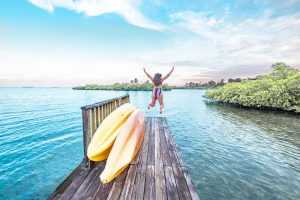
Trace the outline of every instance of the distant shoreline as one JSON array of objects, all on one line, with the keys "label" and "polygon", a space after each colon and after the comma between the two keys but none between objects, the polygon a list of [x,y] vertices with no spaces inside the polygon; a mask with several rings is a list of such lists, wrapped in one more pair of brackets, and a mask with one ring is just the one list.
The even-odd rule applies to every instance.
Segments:
[{"label": "distant shoreline", "polygon": [[[75,90],[103,90],[122,91],[152,91],[153,89],[153,85],[149,84],[150,85],[140,84],[115,84],[113,85],[89,85],[73,87],[72,89]],[[204,90],[209,88],[207,87],[196,87],[178,86],[173,86],[163,85],[162,87],[164,91],[169,91],[173,89],[183,89],[181,90],[187,89]]]}]

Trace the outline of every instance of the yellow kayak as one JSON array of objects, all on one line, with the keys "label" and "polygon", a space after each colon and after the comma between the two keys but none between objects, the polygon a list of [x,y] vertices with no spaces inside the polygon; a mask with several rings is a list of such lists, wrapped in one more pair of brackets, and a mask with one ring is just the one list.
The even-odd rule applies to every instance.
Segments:
[{"label": "yellow kayak", "polygon": [[110,151],[119,131],[118,131],[122,126],[131,114],[135,109],[131,104],[127,103],[114,110],[110,115],[109,115],[105,118],[96,131],[88,147],[87,155],[89,159],[95,161],[99,161],[107,159],[108,156]]},{"label": "yellow kayak", "polygon": [[145,116],[140,110],[136,109],[130,116],[121,128],[110,153],[107,160],[106,165],[104,170],[100,176],[100,178],[103,183],[107,183],[111,181],[125,169],[135,157],[139,150],[142,144],[144,136],[145,120]]}]

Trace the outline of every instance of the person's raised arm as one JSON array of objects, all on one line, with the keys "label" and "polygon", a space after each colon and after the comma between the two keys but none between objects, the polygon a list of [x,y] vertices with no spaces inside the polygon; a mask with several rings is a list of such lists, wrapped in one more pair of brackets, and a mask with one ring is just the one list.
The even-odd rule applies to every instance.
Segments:
[{"label": "person's raised arm", "polygon": [[143,68],[145,73],[148,77],[150,79],[152,80],[150,81],[153,81],[153,77],[148,73],[147,73],[145,68]]},{"label": "person's raised arm", "polygon": [[174,65],[172,69],[166,76],[165,75],[162,79],[162,81],[166,80],[171,74],[174,70]]}]

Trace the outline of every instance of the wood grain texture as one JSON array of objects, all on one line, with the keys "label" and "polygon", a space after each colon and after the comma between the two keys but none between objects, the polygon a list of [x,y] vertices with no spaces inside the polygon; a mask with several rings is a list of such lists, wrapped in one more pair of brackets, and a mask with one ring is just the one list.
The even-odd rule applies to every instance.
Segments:
[{"label": "wood grain texture", "polygon": [[115,178],[113,185],[107,198],[109,200],[115,200],[119,199],[120,196],[123,188],[123,184],[124,185],[128,170],[128,168],[122,172],[119,176]]},{"label": "wood grain texture", "polygon": [[173,147],[173,142],[171,136],[170,130],[167,128],[165,120],[164,119],[161,123],[165,125],[164,132],[166,139],[169,151],[170,158],[172,163],[172,167],[176,184],[178,189],[179,198],[182,199],[191,199],[191,195],[186,181],[176,154],[175,152],[176,150],[174,146]]},{"label": "wood grain texture", "polygon": [[179,200],[178,192],[174,176],[173,170],[171,166],[164,166],[165,178],[166,182],[167,198],[170,199],[175,200]]},{"label": "wood grain texture", "polygon": [[144,197],[145,200],[151,200],[156,199],[155,196],[155,169],[154,165],[147,165],[146,174],[145,188]]},{"label": "wood grain texture", "polygon": [[134,188],[134,184],[136,176],[137,169],[137,165],[130,165],[124,185],[122,189],[122,191],[121,195],[119,199],[122,200],[131,200],[131,196],[133,196]]},{"label": "wood grain texture", "polygon": [[155,159],[155,131],[154,133],[155,129],[155,119],[154,117],[151,121],[151,128],[149,132],[149,137],[148,152],[147,161],[147,165],[154,165]]},{"label": "wood grain texture", "polygon": [[150,134],[149,134],[151,127],[151,123],[152,119],[146,118],[145,134],[143,142],[141,149],[139,153],[139,162],[138,164],[137,175],[134,186],[134,194],[132,197],[132,199],[143,199],[144,197],[144,189],[146,176],[147,160],[148,148],[149,142],[149,138]]},{"label": "wood grain texture", "polygon": [[155,142],[155,165],[155,195],[156,199],[160,199],[162,200],[167,199],[166,192],[165,177],[162,158],[161,144],[160,146],[159,119],[157,118],[155,118],[155,126],[154,130]]},{"label": "wood grain texture", "polygon": [[[99,176],[105,166],[105,161],[99,162],[95,165],[91,165],[91,169],[83,167],[77,167],[71,175],[50,195],[48,199],[98,199],[96,200],[109,199],[117,200],[119,199],[142,200],[166,199],[171,200],[187,199],[200,200],[185,165],[176,146],[165,118],[146,118],[145,134],[142,146],[135,160],[116,178],[108,184],[103,184],[100,180]],[[92,124],[86,116],[91,114],[89,110],[85,110],[82,114],[85,119],[83,122],[83,127],[84,131],[91,130],[88,126]],[[105,114],[110,109],[107,104],[101,106],[97,112]],[[87,142],[90,140],[86,137]],[[110,104],[113,106],[118,104]],[[124,98],[124,103],[127,98]]]},{"label": "wood grain texture", "polygon": [[74,194],[74,195],[70,198],[74,200],[78,199],[82,199],[90,188],[92,184],[95,180],[97,177],[98,179],[100,174],[104,168],[105,164],[104,162],[100,162],[93,168],[85,179]]}]

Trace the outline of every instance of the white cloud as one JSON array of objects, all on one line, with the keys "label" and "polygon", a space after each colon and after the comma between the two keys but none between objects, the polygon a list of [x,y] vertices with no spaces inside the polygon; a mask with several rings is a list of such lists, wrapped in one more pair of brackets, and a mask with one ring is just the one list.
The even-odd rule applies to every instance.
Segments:
[{"label": "white cloud", "polygon": [[273,62],[282,61],[292,66],[300,67],[300,14],[289,15],[273,18],[270,17],[271,15],[270,11],[266,11],[260,18],[240,20],[235,23],[226,18],[215,18],[211,16],[207,17],[204,13],[200,13],[187,11],[171,14],[170,17],[173,21],[176,31],[181,33],[185,31],[192,32],[196,36],[188,38],[179,36],[173,45],[167,49],[159,51],[143,57],[140,62],[154,61],[163,65],[173,65],[187,67],[187,66],[194,67],[194,73],[198,71],[206,77],[217,78],[232,76],[253,76],[271,71],[270,66]]},{"label": "white cloud", "polygon": [[144,16],[139,10],[139,0],[27,0],[37,6],[50,12],[54,11],[55,7],[59,7],[68,9],[73,10],[80,13],[83,13],[88,16],[98,16],[107,13],[116,13],[123,17],[127,22],[133,25],[144,28],[156,30],[160,31],[164,29],[164,26],[158,23],[151,21]]}]

